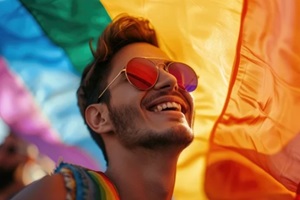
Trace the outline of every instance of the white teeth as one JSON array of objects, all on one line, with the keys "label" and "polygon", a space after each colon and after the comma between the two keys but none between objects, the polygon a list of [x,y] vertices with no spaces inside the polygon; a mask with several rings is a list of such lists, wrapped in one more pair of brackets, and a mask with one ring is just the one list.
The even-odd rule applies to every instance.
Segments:
[{"label": "white teeth", "polygon": [[178,110],[181,111],[181,105],[174,102],[172,103],[175,108],[176,106]]},{"label": "white teeth", "polygon": [[164,102],[166,103],[162,103],[154,107],[153,110],[155,112],[159,112],[163,110],[164,109],[169,108],[174,109],[180,111],[181,111],[181,105],[175,102]]},{"label": "white teeth", "polygon": [[158,105],[157,108],[158,111],[160,111],[164,108],[162,106]]},{"label": "white teeth", "polygon": [[163,109],[165,109],[169,106],[167,104],[162,104]]}]

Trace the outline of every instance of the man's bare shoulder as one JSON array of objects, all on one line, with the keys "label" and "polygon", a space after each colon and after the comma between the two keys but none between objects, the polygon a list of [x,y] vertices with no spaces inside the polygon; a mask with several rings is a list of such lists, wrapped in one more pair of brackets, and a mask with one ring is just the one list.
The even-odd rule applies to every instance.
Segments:
[{"label": "man's bare shoulder", "polygon": [[39,180],[36,181],[27,186],[12,198],[12,200],[35,200],[39,199],[48,200],[65,200],[66,198],[66,190],[65,188],[63,176],[60,174],[56,174],[52,175],[48,175]]}]

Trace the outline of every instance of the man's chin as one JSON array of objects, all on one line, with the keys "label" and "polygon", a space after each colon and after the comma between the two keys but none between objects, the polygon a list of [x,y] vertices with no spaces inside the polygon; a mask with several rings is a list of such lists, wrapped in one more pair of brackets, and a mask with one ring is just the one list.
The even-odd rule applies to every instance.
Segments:
[{"label": "man's chin", "polygon": [[148,133],[148,136],[146,137],[141,138],[140,142],[140,146],[150,149],[158,149],[165,148],[176,147],[184,149],[186,147],[193,141],[194,137],[193,132],[192,134],[191,129],[183,126],[176,126],[178,127],[173,127],[168,130],[161,133]]}]

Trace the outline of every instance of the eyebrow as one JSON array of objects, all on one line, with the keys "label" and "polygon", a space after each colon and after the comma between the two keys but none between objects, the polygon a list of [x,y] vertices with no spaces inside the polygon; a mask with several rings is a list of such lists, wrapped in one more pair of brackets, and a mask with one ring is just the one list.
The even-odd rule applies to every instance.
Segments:
[{"label": "eyebrow", "polygon": [[171,63],[176,62],[178,61],[174,61],[163,58],[153,57],[141,57],[144,58],[151,60],[158,61],[164,61],[161,63],[154,63],[157,65],[158,64],[162,64],[166,65],[166,66],[170,64]]},{"label": "eyebrow", "polygon": [[157,60],[170,61],[170,60],[166,58],[152,57],[142,57],[140,58],[144,58],[152,60]]}]

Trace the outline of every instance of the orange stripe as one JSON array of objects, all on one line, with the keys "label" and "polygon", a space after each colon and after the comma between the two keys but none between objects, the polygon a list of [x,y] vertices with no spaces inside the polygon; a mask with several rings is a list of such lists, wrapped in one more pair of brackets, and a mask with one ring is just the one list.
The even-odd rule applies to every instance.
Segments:
[{"label": "orange stripe", "polygon": [[[298,115],[300,111],[298,102],[300,98],[300,81],[299,77],[300,65],[300,57],[299,53],[300,47],[297,37],[300,33],[300,27],[295,24],[300,15],[300,1],[291,1],[252,0],[245,2],[238,50],[226,105],[214,128],[211,139],[212,147],[208,160],[206,190],[213,196],[213,189],[220,187],[219,193],[223,198],[231,197],[229,191],[235,189],[234,195],[241,197],[274,198],[293,198],[300,179],[298,168],[300,162],[300,149],[296,147],[300,143]],[[226,187],[223,186],[226,179]]]},{"label": "orange stripe", "polygon": [[118,200],[120,199],[117,191],[115,187],[110,180],[106,177],[104,173],[100,172],[89,171],[90,174],[94,177],[96,177],[95,181],[96,180],[97,180],[99,184],[99,186],[102,192],[106,192],[105,193],[106,200]]}]

